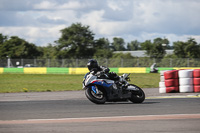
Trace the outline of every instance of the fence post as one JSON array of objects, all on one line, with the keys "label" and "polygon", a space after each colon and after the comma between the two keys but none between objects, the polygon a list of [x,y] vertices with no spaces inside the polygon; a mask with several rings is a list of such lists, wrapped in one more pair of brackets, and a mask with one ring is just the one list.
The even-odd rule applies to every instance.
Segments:
[{"label": "fence post", "polygon": [[76,67],[78,67],[78,59],[76,59]]},{"label": "fence post", "polygon": [[139,68],[139,58],[137,58],[137,65]]},{"label": "fence post", "polygon": [[35,58],[34,60],[34,66],[36,66],[37,65],[36,60]]},{"label": "fence post", "polygon": [[189,59],[190,60],[188,57],[187,62],[187,67],[191,66],[190,65]]},{"label": "fence post", "polygon": [[7,61],[7,67],[10,68],[11,61],[9,56],[8,58]]},{"label": "fence post", "polygon": [[170,67],[172,67],[172,60],[174,59],[170,58]]},{"label": "fence post", "polygon": [[61,67],[64,67],[65,60],[63,59],[62,58],[62,63]]},{"label": "fence post", "polygon": [[123,67],[123,58],[121,58],[121,67]]},{"label": "fence post", "polygon": [[48,59],[48,66],[46,67],[50,67],[50,59]]},{"label": "fence post", "polygon": [[21,66],[23,67],[24,66],[23,59],[21,59]]}]

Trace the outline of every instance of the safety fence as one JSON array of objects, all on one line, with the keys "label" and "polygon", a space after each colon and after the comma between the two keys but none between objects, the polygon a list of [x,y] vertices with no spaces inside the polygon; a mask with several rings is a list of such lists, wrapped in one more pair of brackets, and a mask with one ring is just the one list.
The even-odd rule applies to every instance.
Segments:
[{"label": "safety fence", "polygon": [[[84,74],[88,72],[88,69],[86,67],[78,68],[79,67],[73,68],[71,67],[67,68],[63,68],[51,67],[53,68],[47,67],[27,67],[23,68],[0,68],[0,74],[11,73],[28,74]],[[118,73],[150,73],[150,68],[148,67],[119,67],[117,68],[110,68],[110,71]],[[158,68],[159,72],[163,70],[172,70],[189,69],[200,69],[200,67],[160,67]]]},{"label": "safety fence", "polygon": [[[157,63],[157,66],[160,67],[200,67],[200,59],[198,58],[193,59],[187,58],[165,58],[161,59],[157,58],[141,57],[137,58],[127,59],[97,59],[98,63],[103,66],[115,68],[122,67],[150,67],[153,63]],[[61,68],[65,67],[69,68],[74,67],[86,67],[86,65],[89,59],[13,59],[7,58],[9,59],[0,59],[0,67],[46,67],[61,67]]]}]

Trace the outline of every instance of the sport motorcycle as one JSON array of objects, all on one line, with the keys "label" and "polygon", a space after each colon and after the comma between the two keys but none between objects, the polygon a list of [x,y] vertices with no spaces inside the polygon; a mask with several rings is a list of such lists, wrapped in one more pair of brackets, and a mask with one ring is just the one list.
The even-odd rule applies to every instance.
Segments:
[{"label": "sport motorcycle", "polygon": [[119,76],[120,80],[118,81],[113,80],[109,79],[107,75],[105,73],[99,72],[95,73],[93,72],[89,72],[84,76],[83,83],[83,89],[85,90],[85,94],[88,99],[92,102],[96,104],[103,104],[106,102],[115,102],[130,101],[133,103],[142,103],[145,99],[145,94],[143,90],[139,87],[133,84],[129,84],[130,79],[129,75],[131,74],[124,74],[121,76]]}]

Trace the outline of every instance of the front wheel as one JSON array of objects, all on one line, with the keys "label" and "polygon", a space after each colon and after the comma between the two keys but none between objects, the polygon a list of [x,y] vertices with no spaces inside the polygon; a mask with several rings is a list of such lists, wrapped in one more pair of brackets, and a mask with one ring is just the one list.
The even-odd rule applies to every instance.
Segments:
[{"label": "front wheel", "polygon": [[139,87],[135,85],[131,84],[128,86],[131,86],[135,88],[135,90],[132,90],[131,93],[131,98],[129,100],[134,103],[142,103],[145,99],[145,94],[143,90]]},{"label": "front wheel", "polygon": [[98,90],[98,94],[93,91],[91,87],[90,88],[86,88],[85,93],[86,97],[92,102],[96,104],[104,104],[106,101],[106,97],[105,92],[104,92],[100,90]]}]

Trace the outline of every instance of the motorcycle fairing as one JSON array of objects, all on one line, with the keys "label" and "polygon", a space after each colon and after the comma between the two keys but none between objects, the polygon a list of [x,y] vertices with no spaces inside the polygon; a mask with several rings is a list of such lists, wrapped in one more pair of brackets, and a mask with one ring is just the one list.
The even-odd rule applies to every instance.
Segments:
[{"label": "motorcycle fairing", "polygon": [[112,84],[111,83],[107,83],[103,80],[96,80],[92,81],[92,84],[99,85],[100,85],[108,88],[112,86]]}]

